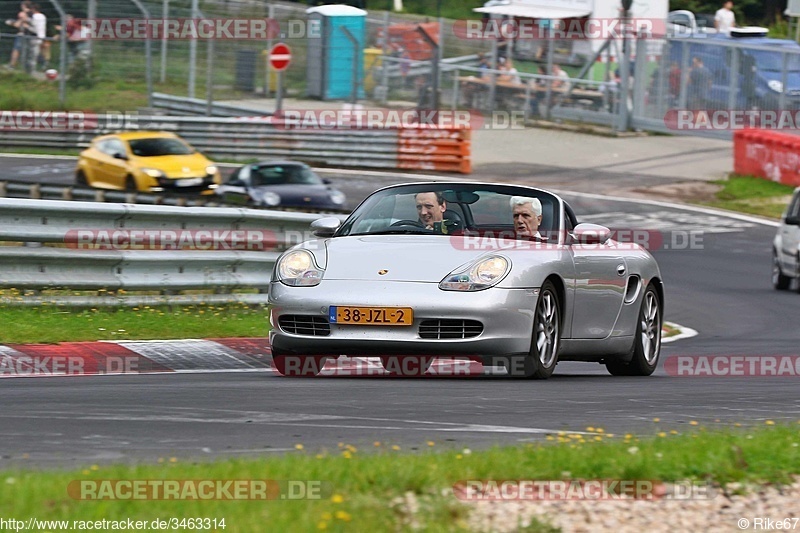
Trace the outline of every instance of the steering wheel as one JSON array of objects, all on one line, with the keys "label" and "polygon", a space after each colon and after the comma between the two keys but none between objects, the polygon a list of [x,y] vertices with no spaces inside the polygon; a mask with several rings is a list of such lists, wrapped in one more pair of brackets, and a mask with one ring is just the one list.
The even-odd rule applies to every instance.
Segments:
[{"label": "steering wheel", "polygon": [[407,219],[405,220],[400,220],[391,224],[390,227],[401,226],[412,226],[417,227],[422,229],[426,229],[424,225],[420,221]]}]

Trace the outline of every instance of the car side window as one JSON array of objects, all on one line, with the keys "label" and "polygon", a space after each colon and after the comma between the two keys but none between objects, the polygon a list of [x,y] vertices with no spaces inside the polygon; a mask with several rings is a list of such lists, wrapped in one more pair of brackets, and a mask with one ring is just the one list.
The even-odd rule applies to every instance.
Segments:
[{"label": "car side window", "polygon": [[792,201],[787,209],[786,214],[787,217],[795,217],[800,216],[800,190],[794,196]]},{"label": "car side window", "polygon": [[97,150],[104,154],[108,155],[112,155],[113,152],[111,152],[109,142],[110,144],[110,140],[106,140],[99,142],[96,146]]},{"label": "car side window", "polygon": [[127,152],[125,146],[123,142],[117,139],[110,139],[108,142],[110,152],[109,155],[113,155],[119,153],[126,154]]}]

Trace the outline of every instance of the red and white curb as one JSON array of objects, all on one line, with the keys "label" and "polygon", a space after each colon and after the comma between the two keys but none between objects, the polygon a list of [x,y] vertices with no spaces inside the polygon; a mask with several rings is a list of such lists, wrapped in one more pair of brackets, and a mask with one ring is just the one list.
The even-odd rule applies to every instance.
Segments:
[{"label": "red and white curb", "polygon": [[[174,373],[274,372],[269,341],[265,338],[225,338],[196,340],[112,341],[79,342],[52,344],[16,344],[0,345],[0,378],[20,377],[75,376]],[[377,357],[342,357],[335,359],[329,358],[319,376],[390,376]],[[466,359],[436,358],[427,373],[428,377],[438,376],[461,377],[483,375],[505,375],[505,369],[484,366],[478,361]],[[680,335],[662,339],[665,343],[697,335],[696,331],[673,324],[669,325],[680,330]]]}]

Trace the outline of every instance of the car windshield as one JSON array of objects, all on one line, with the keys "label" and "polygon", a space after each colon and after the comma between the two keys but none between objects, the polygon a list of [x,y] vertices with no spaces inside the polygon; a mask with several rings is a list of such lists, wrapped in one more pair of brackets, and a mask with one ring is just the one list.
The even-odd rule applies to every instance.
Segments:
[{"label": "car windshield", "polygon": [[514,224],[514,210],[512,205],[522,204],[532,210],[530,199],[541,205],[541,221],[536,229],[541,237],[558,240],[561,216],[560,202],[554,195],[537,189],[500,185],[458,184],[432,183],[399,186],[376,192],[365,200],[342,225],[335,236],[378,234],[419,234],[442,235],[473,234],[484,235],[488,234],[506,238],[529,238],[529,235],[516,235]]},{"label": "car windshield", "polygon": [[251,178],[252,186],[263,186],[289,184],[318,185],[323,183],[321,179],[308,167],[297,165],[269,165],[271,166],[251,167]]},{"label": "car windshield", "polygon": [[142,139],[129,140],[132,154],[141,157],[150,157],[170,155],[189,155],[194,153],[193,149],[179,140],[172,138],[146,138]]},{"label": "car windshield", "polygon": [[[745,52],[753,58],[759,70],[780,72],[783,67],[783,54],[777,51],[774,52],[770,51],[752,50]],[[787,53],[787,70],[795,72],[800,71],[800,55],[796,50],[792,50],[793,53]]]}]

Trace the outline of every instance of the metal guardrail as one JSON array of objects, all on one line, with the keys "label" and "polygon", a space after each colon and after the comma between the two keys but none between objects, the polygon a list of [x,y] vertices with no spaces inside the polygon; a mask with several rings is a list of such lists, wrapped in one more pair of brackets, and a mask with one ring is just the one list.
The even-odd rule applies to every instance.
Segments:
[{"label": "metal guardrail", "polygon": [[[74,291],[107,291],[107,296],[82,295],[49,297],[34,293],[33,298],[1,297],[0,303],[23,305],[40,305],[45,302],[61,305],[139,305],[143,302],[181,304],[186,303],[243,301],[249,303],[264,303],[273,265],[281,251],[302,240],[312,222],[319,215],[227,208],[180,207],[10,199],[0,198],[0,241],[9,244],[0,248],[0,287],[31,291],[67,289]],[[260,235],[262,245],[257,251],[234,249],[195,250],[177,249],[127,249],[123,247],[98,247],[98,242],[76,247],[74,237],[79,229],[90,232],[122,230],[128,232],[140,230],[171,233],[250,231]],[[156,291],[162,295],[128,295],[126,291]],[[182,291],[209,290],[215,294],[178,294]],[[234,294],[230,291],[248,289],[259,294]]]},{"label": "metal guardrail", "polygon": [[[173,115],[202,116],[207,115],[209,108],[207,101],[199,98],[180,97],[162,93],[153,93],[152,98],[152,103],[153,107],[166,110]],[[220,117],[263,116],[269,116],[274,114],[263,109],[212,102],[210,109],[211,116]]]},{"label": "metal guardrail", "polygon": [[[449,153],[436,153],[432,140],[439,137],[438,133],[453,134],[459,139],[468,140],[470,131],[462,129],[454,133],[452,128],[425,128],[355,129],[341,128],[329,129],[292,123],[269,117],[224,118],[164,116],[137,117],[135,129],[172,131],[190,142],[194,147],[215,157],[237,158],[296,159],[315,165],[341,167],[438,170],[449,172],[470,172],[470,146],[466,143],[462,148]],[[78,149],[86,148],[95,136],[120,131],[115,129],[100,127],[59,131],[32,129],[0,129],[0,144],[9,147]],[[419,131],[418,142],[411,144],[405,142],[404,136]]]}]

